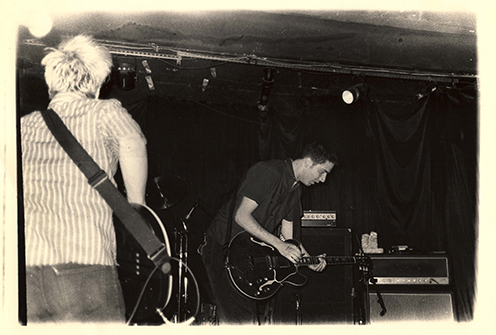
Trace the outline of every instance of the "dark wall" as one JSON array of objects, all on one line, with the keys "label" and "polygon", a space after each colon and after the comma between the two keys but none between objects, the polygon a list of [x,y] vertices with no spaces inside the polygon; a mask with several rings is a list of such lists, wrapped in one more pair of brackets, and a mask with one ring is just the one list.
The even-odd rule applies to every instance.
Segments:
[{"label": "dark wall", "polygon": [[[277,69],[274,76],[275,81],[269,96],[268,112],[261,113],[256,106],[260,97],[263,69],[257,66],[235,65],[224,65],[217,67],[216,78],[211,78],[211,67],[199,67],[195,70],[167,71],[167,64],[148,60],[153,69],[159,71],[153,73],[156,90],[149,90],[139,66],[135,88],[126,92],[116,86],[116,77],[103,88],[101,98],[118,98],[140,125],[148,140],[149,180],[161,175],[176,176],[185,182],[187,190],[185,199],[177,207],[180,215],[200,198],[212,215],[217,210],[251,164],[263,159],[296,157],[304,143],[316,139],[323,140],[331,146],[339,157],[339,163],[329,176],[326,183],[305,189],[302,201],[304,209],[321,210],[337,210],[338,227],[355,227],[357,235],[388,224],[377,213],[384,199],[378,198],[377,176],[382,167],[376,163],[380,153],[370,124],[374,110],[397,116],[399,122],[415,114],[424,102],[420,98],[432,89],[430,84],[417,81],[381,78],[359,78],[370,86],[371,93],[369,102],[345,105],[340,97],[341,90],[353,84],[358,78],[342,75],[326,75]],[[47,106],[48,98],[40,66],[21,58],[18,65],[19,116]],[[475,107],[470,106],[468,112],[460,114],[460,122],[464,125],[462,147],[467,160],[468,178],[472,195],[476,190],[477,115]],[[438,132],[453,125],[445,115],[435,112]],[[404,240],[396,241],[394,234],[384,247],[410,242]],[[406,159],[412,154],[410,146],[399,147]],[[202,78],[210,79],[205,91],[201,88]],[[141,60],[133,59],[138,66]],[[443,174],[433,168],[434,173]]]}]

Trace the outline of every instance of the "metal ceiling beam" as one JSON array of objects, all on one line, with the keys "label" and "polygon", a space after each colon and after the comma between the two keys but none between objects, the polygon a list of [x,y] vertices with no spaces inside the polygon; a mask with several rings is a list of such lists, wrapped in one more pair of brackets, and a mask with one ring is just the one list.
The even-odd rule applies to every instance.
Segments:
[{"label": "metal ceiling beam", "polygon": [[[298,61],[261,57],[254,55],[231,55],[184,49],[160,46],[155,44],[126,43],[114,41],[102,40],[96,40],[101,44],[108,48],[112,54],[125,56],[174,60],[179,66],[183,59],[198,59],[265,67],[282,68],[320,73],[341,74],[360,76],[366,76],[399,79],[417,80],[421,81],[436,82],[457,83],[461,80],[473,80],[478,79],[476,75],[467,74],[445,73],[436,73],[432,72],[364,66]],[[45,46],[41,41],[34,39],[27,39],[22,42],[26,45]]]}]

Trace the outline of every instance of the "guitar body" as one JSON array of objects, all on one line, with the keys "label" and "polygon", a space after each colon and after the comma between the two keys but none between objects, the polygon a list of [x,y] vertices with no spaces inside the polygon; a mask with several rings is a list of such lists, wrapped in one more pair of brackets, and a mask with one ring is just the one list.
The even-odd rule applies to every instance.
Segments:
[{"label": "guitar body", "polygon": [[[307,281],[306,277],[298,272],[298,267],[279,254],[277,250],[273,247],[256,239],[246,232],[240,232],[230,241],[227,259],[228,266],[227,269],[231,281],[241,294],[256,300],[263,300],[271,297],[276,294],[282,285],[303,286]],[[287,240],[286,242],[294,243],[295,245],[299,245],[297,241]]]},{"label": "guitar body", "polygon": [[[119,220],[115,217],[114,224],[116,232],[118,273],[124,297],[126,308],[126,320],[130,317],[139,302],[139,304],[131,321],[136,323],[145,322],[152,322],[156,319],[158,323],[162,323],[156,312],[157,308],[161,310],[165,308],[170,300],[172,289],[172,279],[170,274],[165,274],[157,268],[155,271],[155,266],[153,262],[149,260],[146,253],[132,235]],[[166,247],[168,254],[171,255],[169,240],[166,229],[158,216],[149,207],[136,204],[131,205],[144,217],[150,228],[161,242],[163,242]],[[140,299],[140,295],[146,283],[145,291]],[[147,282],[153,271],[153,274],[148,283]]]}]

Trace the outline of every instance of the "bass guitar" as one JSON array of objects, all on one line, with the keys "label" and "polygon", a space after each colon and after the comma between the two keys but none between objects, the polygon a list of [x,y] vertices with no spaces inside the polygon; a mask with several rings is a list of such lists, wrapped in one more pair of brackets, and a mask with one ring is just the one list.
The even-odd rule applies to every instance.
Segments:
[{"label": "bass guitar", "polygon": [[[165,274],[157,268],[153,262],[149,259],[147,254],[133,236],[120,221],[116,216],[114,223],[116,232],[117,252],[117,257],[119,280],[122,288],[126,309],[126,319],[130,322],[136,323],[145,322],[153,322],[155,318],[159,321],[157,309],[162,310],[168,305],[171,295],[173,282],[170,274]],[[162,222],[155,212],[148,207],[137,204],[131,204],[142,216],[151,230],[157,237],[165,245],[168,255],[171,255],[171,249],[167,232]]]},{"label": "bass guitar", "polygon": [[[298,267],[311,265],[320,263],[320,257],[316,256],[304,257],[295,264],[291,262],[280,254],[274,247],[255,238],[245,231],[239,233],[233,237],[229,244],[226,261],[229,277],[235,288],[243,295],[249,298],[257,300],[263,300],[274,296],[282,285],[288,285],[299,287],[306,284],[307,278],[298,271]],[[356,264],[364,259],[360,256],[326,256],[325,259],[328,265],[341,265]],[[299,246],[299,242],[295,240],[286,240],[286,242]]]}]

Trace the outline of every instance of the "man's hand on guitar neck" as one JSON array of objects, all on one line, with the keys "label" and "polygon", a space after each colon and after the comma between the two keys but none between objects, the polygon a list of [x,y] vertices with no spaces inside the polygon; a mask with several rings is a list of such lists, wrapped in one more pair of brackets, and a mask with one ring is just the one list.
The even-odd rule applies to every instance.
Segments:
[{"label": "man's hand on guitar neck", "polygon": [[[293,223],[286,220],[282,220],[280,238],[282,241],[286,241],[287,238],[292,239],[293,237]],[[312,264],[308,266],[312,271],[320,272],[324,270],[327,264],[325,259],[326,255],[325,253],[318,256],[320,262],[317,264]],[[301,260],[302,257],[310,257],[310,254],[306,250],[304,246],[300,242],[299,249],[301,254],[298,260]],[[284,256],[283,252],[278,249],[279,252]]]},{"label": "man's hand on guitar neck", "polygon": [[318,257],[320,261],[318,264],[313,264],[308,266],[309,268],[310,269],[317,272],[320,272],[324,270],[327,264],[325,260],[326,254],[324,253],[315,257]]},{"label": "man's hand on guitar neck", "polygon": [[[320,272],[324,270],[327,264],[326,260],[326,254],[324,253],[317,256],[315,257],[319,258],[319,261],[321,261],[317,264],[313,264],[308,266],[309,268],[310,269],[317,272]],[[310,257],[310,256],[306,250],[303,245],[300,245],[302,252],[302,257]]]}]

